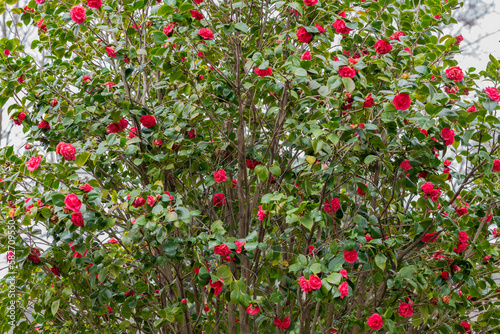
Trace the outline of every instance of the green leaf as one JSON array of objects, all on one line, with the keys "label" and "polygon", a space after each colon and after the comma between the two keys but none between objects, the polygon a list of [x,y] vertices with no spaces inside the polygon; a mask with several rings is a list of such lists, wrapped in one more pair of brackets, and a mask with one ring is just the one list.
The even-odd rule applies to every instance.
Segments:
[{"label": "green leaf", "polygon": [[313,273],[317,274],[322,272],[321,268],[321,264],[319,263],[315,263],[311,265],[310,269]]},{"label": "green leaf", "polygon": [[305,227],[310,230],[312,230],[311,229],[313,225],[313,220],[309,215],[305,215],[299,218],[299,222]]},{"label": "green leaf", "polygon": [[66,204],[64,204],[65,196],[62,194],[58,193],[54,193],[52,196],[52,201],[55,206],[62,207]]},{"label": "green leaf", "polygon": [[127,68],[125,71],[125,80],[127,80],[134,71],[134,69],[132,68]]},{"label": "green leaf", "polygon": [[386,263],[387,259],[386,256],[385,256],[381,254],[377,254],[375,258],[375,262],[378,267],[382,270],[386,269],[385,268]]},{"label": "green leaf", "polygon": [[75,162],[78,167],[80,167],[84,165],[88,159],[90,155],[90,153],[88,152],[83,152],[76,156]]},{"label": "green leaf", "polygon": [[245,23],[241,22],[237,22],[239,23],[236,23],[234,27],[235,27],[235,29],[240,31],[242,32],[246,32],[248,31],[248,27]]},{"label": "green leaf", "polygon": [[307,76],[307,71],[305,69],[301,68],[296,68],[294,71],[294,72],[296,76],[305,77]]},{"label": "green leaf", "polygon": [[125,150],[125,154],[129,155],[133,154],[139,150],[139,147],[135,145],[129,145]]},{"label": "green leaf", "polygon": [[269,169],[272,174],[276,176],[280,176],[281,174],[281,168],[278,166],[271,166],[270,169]]},{"label": "green leaf", "polygon": [[328,282],[334,285],[338,285],[340,284],[342,279],[342,275],[339,273],[331,273],[326,279]]},{"label": "green leaf", "polygon": [[322,148],[324,143],[323,142],[322,140],[316,139],[314,139],[312,144],[314,151],[315,154],[319,152]]},{"label": "green leaf", "polygon": [[51,306],[51,311],[53,316],[55,316],[59,308],[60,302],[59,298],[58,300],[54,301]]},{"label": "green leaf", "polygon": [[374,155],[369,155],[367,156],[366,156],[364,160],[364,164],[368,165],[372,162],[378,159],[378,156]]},{"label": "green leaf", "polygon": [[154,32],[153,33],[153,38],[155,42],[156,43],[161,44],[165,44],[168,38],[168,37],[164,32],[156,31]]},{"label": "green leaf", "polygon": [[355,85],[354,81],[350,78],[346,77],[344,77],[343,76],[342,81],[347,92],[351,93],[355,89]]},{"label": "green leaf", "polygon": [[321,86],[318,91],[319,94],[323,96],[326,96],[330,94],[330,90],[328,86]]}]

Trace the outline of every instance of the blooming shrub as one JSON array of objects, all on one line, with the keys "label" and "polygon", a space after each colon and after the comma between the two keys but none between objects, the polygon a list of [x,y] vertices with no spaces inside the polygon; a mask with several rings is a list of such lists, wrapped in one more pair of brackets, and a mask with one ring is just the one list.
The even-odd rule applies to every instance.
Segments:
[{"label": "blooming shrub", "polygon": [[[0,298],[3,315],[10,304],[8,277],[16,276],[15,321],[0,316],[2,332],[27,333],[90,333],[335,333],[446,333],[475,332],[500,333],[498,285],[492,278],[499,265],[497,235],[500,160],[497,141],[499,92],[496,85],[500,64],[492,55],[487,69],[474,74],[453,59],[460,50],[461,36],[441,35],[439,25],[454,24],[453,11],[459,7],[457,0],[389,0],[269,2],[264,6],[240,2],[212,2],[200,0],[59,2],[40,0],[25,9],[0,7],[18,18],[18,25],[38,26],[30,51],[16,39],[0,41],[0,49],[10,51],[0,58],[1,107],[10,99],[9,118],[24,130],[28,149],[17,155],[12,147],[0,148],[1,236],[15,226],[15,239],[0,238],[0,251],[9,257],[11,272],[2,282]],[[47,60],[41,68],[32,57],[43,52]],[[486,90],[477,88],[482,79],[489,79]]]}]

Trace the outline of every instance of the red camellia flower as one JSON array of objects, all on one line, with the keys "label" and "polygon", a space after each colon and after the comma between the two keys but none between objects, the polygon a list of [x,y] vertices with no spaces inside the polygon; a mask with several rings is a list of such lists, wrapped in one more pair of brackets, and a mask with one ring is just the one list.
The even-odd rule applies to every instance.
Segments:
[{"label": "red camellia flower", "polygon": [[381,316],[379,314],[375,313],[373,315],[368,318],[368,326],[373,330],[377,330],[383,327],[383,320]]},{"label": "red camellia flower", "polygon": [[226,175],[225,177],[226,172],[222,169],[218,169],[220,170],[214,173],[214,178],[217,183],[225,182],[227,179]]},{"label": "red camellia flower", "polygon": [[453,251],[458,254],[459,254],[466,250],[466,248],[470,245],[466,243],[459,243],[456,248],[453,249]]},{"label": "red camellia flower", "polygon": [[495,101],[499,102],[500,96],[500,94],[497,88],[493,87],[487,87],[486,89],[485,87],[485,92],[489,97],[491,99]]},{"label": "red camellia flower", "polygon": [[401,168],[405,171],[411,170],[412,168],[411,163],[410,165],[409,159],[405,159],[407,160],[402,161],[400,165]]},{"label": "red camellia flower", "polygon": [[141,197],[137,197],[133,202],[131,205],[136,208],[138,208],[146,203],[146,200],[145,199]]},{"label": "red camellia flower", "polygon": [[220,294],[222,292],[224,280],[223,279],[219,279],[217,282],[213,283],[211,278],[209,281],[210,288],[211,287],[214,291],[214,296],[216,296]]},{"label": "red camellia flower", "polygon": [[227,256],[231,254],[231,250],[229,248],[226,244],[220,244],[222,245],[215,246],[214,249],[214,254],[222,256]]},{"label": "red camellia flower", "polygon": [[337,33],[342,34],[348,34],[354,29],[347,28],[347,27],[344,20],[340,19],[337,19],[332,25],[332,26],[336,31]]},{"label": "red camellia flower", "polygon": [[317,24],[315,24],[315,27],[318,29],[319,33],[324,33],[325,31],[325,30],[321,25]]},{"label": "red camellia flower", "polygon": [[87,3],[87,4],[90,8],[99,9],[102,5],[102,1],[100,0],[88,0]]},{"label": "red camellia flower", "polygon": [[411,305],[412,304],[404,303],[404,302],[400,304],[398,308],[398,314],[403,317],[410,317],[413,315],[414,311]]},{"label": "red camellia flower", "polygon": [[444,279],[448,279],[450,275],[449,274],[447,271],[443,271],[441,274],[442,278]]},{"label": "red camellia flower", "polygon": [[363,105],[364,108],[371,108],[374,104],[374,97],[373,99],[372,94],[368,94],[366,97],[364,102]]},{"label": "red camellia flower", "polygon": [[246,159],[246,164],[247,168],[251,169],[252,171],[256,166],[261,164],[261,162],[253,159]]},{"label": "red camellia flower", "polygon": [[390,36],[391,41],[392,40],[397,40],[399,41],[401,36],[405,36],[405,33],[402,31],[398,31],[394,33]]},{"label": "red camellia flower", "polygon": [[56,267],[52,267],[51,269],[50,267],[50,270],[55,276],[60,277],[60,273]]},{"label": "red camellia flower", "polygon": [[392,102],[393,102],[393,104],[397,110],[405,110],[409,108],[411,104],[411,100],[408,93],[400,93],[395,96]]},{"label": "red camellia flower", "polygon": [[254,71],[258,76],[263,77],[274,74],[273,73],[272,70],[269,66],[267,69],[263,70],[262,70],[258,68],[254,69]]},{"label": "red camellia flower", "polygon": [[74,146],[68,143],[61,142],[57,145],[56,150],[56,154],[61,154],[67,161],[75,160],[76,158],[75,154],[76,150]]},{"label": "red camellia flower", "polygon": [[148,195],[147,198],[147,202],[149,206],[153,207],[156,201],[156,198],[154,196],[150,195]]},{"label": "red camellia flower", "polygon": [[82,23],[85,22],[86,17],[85,8],[84,8],[81,6],[74,6],[70,11],[71,18],[74,22],[78,23]]},{"label": "red camellia flower", "polygon": [[455,210],[458,216],[462,216],[468,213],[468,209],[467,207],[464,207],[460,208],[455,208]]},{"label": "red camellia flower", "polygon": [[317,0],[304,0],[304,4],[309,6],[313,6],[319,1]]},{"label": "red camellia flower", "polygon": [[307,294],[312,291],[312,289],[309,281],[303,276],[299,278],[299,285],[303,291]]},{"label": "red camellia flower", "polygon": [[47,26],[48,25],[44,24],[44,20],[42,19],[40,19],[37,24],[38,29],[42,32],[45,33],[47,32]]},{"label": "red camellia flower", "polygon": [[429,233],[425,234],[421,241],[424,243],[432,243],[436,241],[439,236],[439,234],[435,232],[433,233]]},{"label": "red camellia flower", "polygon": [[309,282],[312,289],[316,290],[321,288],[321,281],[318,276],[314,275],[311,275],[309,278]]},{"label": "red camellia flower", "polygon": [[302,55],[301,59],[304,60],[311,60],[311,55],[309,50],[307,51]]},{"label": "red camellia flower", "polygon": [[302,27],[297,31],[296,35],[299,41],[303,43],[309,43],[312,39],[313,35],[307,31],[304,27]]},{"label": "red camellia flower", "polygon": [[12,251],[8,251],[6,255],[6,259],[8,263],[10,263],[14,257],[14,252]]},{"label": "red camellia flower", "polygon": [[9,56],[10,52],[10,50],[6,49],[4,49],[4,54],[5,56]]},{"label": "red camellia flower", "polygon": [[201,37],[206,40],[209,40],[214,39],[214,35],[213,35],[212,31],[206,28],[201,28],[198,33],[200,37]]},{"label": "red camellia flower", "polygon": [[459,324],[464,328],[465,332],[469,333],[471,330],[471,325],[467,322],[463,321]]},{"label": "red camellia flower", "polygon": [[452,80],[458,82],[462,80],[464,75],[460,67],[454,66],[456,67],[452,67],[446,70],[446,74],[447,78]]},{"label": "red camellia flower", "polygon": [[340,208],[340,202],[338,198],[334,198],[331,200],[325,200],[324,207],[324,211],[329,214],[334,213]]},{"label": "red camellia flower", "polygon": [[48,122],[44,120],[43,120],[38,124],[38,128],[41,129],[47,130],[50,129],[50,126]]},{"label": "red camellia flower", "polygon": [[80,210],[82,204],[78,197],[75,194],[71,193],[65,197],[64,203],[66,208],[70,210],[75,212]]},{"label": "red camellia flower", "polygon": [[[110,239],[105,242],[107,243],[114,244],[118,244],[118,241],[114,238],[110,238]],[[132,295],[133,295],[136,293],[132,291],[133,292]]]},{"label": "red camellia flower", "polygon": [[454,135],[455,135],[454,131],[448,128],[443,128],[440,134],[444,141],[444,144],[447,146],[452,145],[454,141]]},{"label": "red camellia flower", "polygon": [[350,251],[348,250],[344,250],[344,257],[345,261],[349,263],[353,263],[357,260],[358,256],[358,252],[354,249]]},{"label": "red camellia flower", "polygon": [[213,200],[213,205],[216,207],[221,207],[225,204],[226,200],[226,199],[223,193],[218,193],[214,195]]},{"label": "red camellia flower", "polygon": [[234,242],[238,248],[234,251],[238,254],[239,254],[243,251],[243,247],[246,243],[245,241],[241,241],[241,242],[237,240],[237,241]]},{"label": "red camellia flower", "polygon": [[190,10],[191,16],[196,20],[200,20],[204,19],[204,18],[203,14],[195,10]]},{"label": "red camellia flower", "polygon": [[389,42],[382,40],[380,40],[376,42],[374,46],[377,53],[382,54],[386,54],[390,52],[392,48],[391,44]]},{"label": "red camellia flower", "polygon": [[254,315],[260,312],[260,309],[257,304],[253,303],[249,305],[246,310],[249,315]]},{"label": "red camellia flower", "polygon": [[361,189],[363,188],[358,187],[357,192],[359,196],[366,196],[366,193]]},{"label": "red camellia flower", "polygon": [[140,121],[143,126],[148,128],[151,127],[155,126],[157,123],[155,117],[151,115],[145,115],[140,118]]},{"label": "red camellia flower", "polygon": [[41,156],[37,156],[35,157],[31,157],[26,164],[26,168],[30,171],[35,171],[39,166],[42,159],[42,157]]},{"label": "red camellia flower", "polygon": [[163,141],[161,140],[153,140],[153,144],[156,145],[161,146],[163,143]]},{"label": "red camellia flower", "polygon": [[468,241],[469,237],[465,231],[460,231],[458,235],[459,242],[462,243],[466,243],[464,242]]},{"label": "red camellia flower", "polygon": [[500,172],[500,160],[498,159],[494,159],[493,169],[492,170],[496,172]]},{"label": "red camellia flower", "polygon": [[342,77],[347,77],[352,78],[355,76],[356,72],[357,71],[352,68],[347,66],[344,66],[339,68],[339,75]]},{"label": "red camellia flower", "polygon": [[346,296],[348,296],[349,291],[349,287],[347,282],[342,282],[338,288],[341,293],[341,294],[340,298],[342,299]]},{"label": "red camellia flower", "polygon": [[84,225],[82,213],[80,212],[73,212],[71,215],[71,222],[75,223],[73,224],[80,227]]},{"label": "red camellia flower", "polygon": [[41,260],[39,258],[40,254],[40,250],[36,249],[37,248],[32,248],[30,252],[30,255],[28,255],[28,259],[33,260],[31,261],[35,264],[38,264]]},{"label": "red camellia flower", "polygon": [[128,132],[128,136],[130,139],[136,137],[138,134],[137,128],[135,127],[131,127],[130,131]]},{"label": "red camellia flower", "polygon": [[109,47],[107,46],[106,45],[105,50],[108,56],[115,58],[117,57],[117,53],[115,52],[113,47]]},{"label": "red camellia flower", "polygon": [[264,210],[263,209],[261,204],[258,209],[258,211],[257,216],[259,220],[263,221],[267,215],[267,212]]}]

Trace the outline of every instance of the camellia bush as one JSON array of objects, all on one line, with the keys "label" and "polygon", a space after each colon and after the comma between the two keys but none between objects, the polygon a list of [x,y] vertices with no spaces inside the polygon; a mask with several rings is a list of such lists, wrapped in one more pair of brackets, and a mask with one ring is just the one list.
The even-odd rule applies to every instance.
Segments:
[{"label": "camellia bush", "polygon": [[500,269],[496,224],[500,219],[499,199],[500,145],[498,141],[499,62],[492,56],[486,70],[464,69],[454,59],[463,37],[444,35],[440,28],[456,22],[451,15],[460,5],[457,0],[229,1],[199,0],[143,0],[31,1],[24,9],[12,7],[16,0],[6,0],[0,9],[12,17],[11,30],[36,25],[38,32],[29,45],[20,45],[18,39],[0,39],[0,104],[8,106],[9,118],[23,130],[27,142],[19,155],[11,145],[0,150],[1,203],[0,250],[9,260],[9,273],[2,279],[0,328],[3,333],[252,333],[500,333],[500,290],[494,275]]}]

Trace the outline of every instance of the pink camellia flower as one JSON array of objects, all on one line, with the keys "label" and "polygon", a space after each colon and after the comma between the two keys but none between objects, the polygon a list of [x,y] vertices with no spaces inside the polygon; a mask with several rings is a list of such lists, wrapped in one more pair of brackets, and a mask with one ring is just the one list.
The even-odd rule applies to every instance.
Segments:
[{"label": "pink camellia flower", "polygon": [[302,55],[301,59],[304,60],[311,60],[311,55],[309,50],[307,51]]},{"label": "pink camellia flower", "polygon": [[84,184],[79,187],[79,189],[84,191],[86,192],[90,192],[93,188],[92,186],[87,183]]},{"label": "pink camellia flower", "polygon": [[302,27],[297,31],[296,35],[298,40],[303,43],[307,43],[311,42],[313,35],[307,31],[304,27]]},{"label": "pink camellia flower", "polygon": [[493,169],[492,170],[496,172],[500,172],[500,160],[498,159],[494,159]]},{"label": "pink camellia flower", "polygon": [[220,170],[214,173],[214,178],[217,183],[225,182],[227,180],[226,173],[223,169],[218,169]]},{"label": "pink camellia flower", "polygon": [[107,46],[106,45],[105,50],[108,56],[113,57],[111,58],[116,58],[118,54],[116,53],[118,52],[115,52],[113,47],[109,47]]},{"label": "pink camellia flower", "polygon": [[299,278],[299,285],[303,291],[307,294],[312,291],[311,285],[309,281],[303,276]]},{"label": "pink camellia flower", "polygon": [[324,33],[325,31],[325,30],[321,25],[317,24],[315,24],[315,27],[318,29],[319,33]]},{"label": "pink camellia flower", "polygon": [[249,315],[254,315],[260,312],[260,307],[259,309],[258,304],[253,303],[249,305],[246,310]]},{"label": "pink camellia flower", "polygon": [[80,212],[73,212],[71,215],[71,222],[73,222],[73,224],[80,227],[84,225],[82,213]]},{"label": "pink camellia flower", "polygon": [[344,67],[340,67],[338,72],[341,77],[347,77],[352,78],[355,76],[356,72],[357,71],[352,68],[347,66],[342,66]]},{"label": "pink camellia flower", "polygon": [[325,200],[325,203],[323,208],[326,213],[329,214],[335,213],[340,207],[340,202],[338,198],[334,198],[331,200]]},{"label": "pink camellia flower", "polygon": [[75,154],[76,150],[75,147],[72,145],[64,142],[60,142],[56,147],[56,154],[61,154],[64,158],[65,159],[69,161],[77,159],[76,158]]},{"label": "pink camellia flower", "polygon": [[254,71],[258,76],[263,77],[274,74],[273,73],[272,70],[269,66],[266,70],[262,70],[258,68],[254,69]]},{"label": "pink camellia flower", "polygon": [[408,93],[400,93],[395,96],[393,100],[393,104],[397,110],[405,110],[409,108],[411,104],[411,100]]},{"label": "pink camellia flower", "polygon": [[65,197],[64,203],[66,208],[72,211],[76,212],[80,210],[82,205],[81,201],[79,199],[75,194],[71,193]]},{"label": "pink camellia flower", "polygon": [[38,29],[42,32],[45,33],[47,32],[47,26],[48,25],[44,24],[44,20],[42,19],[40,19],[37,24]]},{"label": "pink camellia flower", "polygon": [[168,25],[164,27],[163,31],[166,35],[170,37],[173,33],[173,28],[176,26],[172,23],[168,24]]},{"label": "pink camellia flower", "polygon": [[222,245],[215,246],[214,249],[214,254],[223,256],[227,256],[231,254],[231,250],[229,248],[226,244],[220,244]]},{"label": "pink camellia flower", "polygon": [[460,231],[458,235],[458,238],[460,243],[464,243],[468,241],[469,237],[465,231]]},{"label": "pink camellia flower", "polygon": [[413,315],[414,311],[411,305],[411,304],[402,302],[404,303],[401,303],[398,308],[398,314],[403,317],[410,317]]},{"label": "pink camellia flower", "polygon": [[154,116],[150,115],[145,115],[140,118],[140,120],[141,124],[145,127],[149,128],[150,127],[154,127],[157,123],[157,122]]},{"label": "pink camellia flower", "polygon": [[[115,238],[111,238],[107,240],[106,243],[114,244],[118,244],[118,242]],[[136,293],[134,291],[134,293],[132,295]]]},{"label": "pink camellia flower", "polygon": [[454,131],[448,128],[443,128],[441,131],[441,136],[443,139],[446,146],[452,145],[454,141],[454,137],[455,133]]},{"label": "pink camellia flower", "polygon": [[309,282],[312,289],[316,290],[321,288],[321,281],[318,276],[314,275],[311,275],[309,278]]},{"label": "pink camellia flower", "polygon": [[344,260],[349,263],[353,263],[357,260],[358,254],[358,252],[354,249],[350,251],[348,250],[344,250]]},{"label": "pink camellia flower", "polygon": [[452,67],[446,70],[446,74],[447,78],[457,82],[459,82],[463,79],[464,75],[460,67],[454,66],[456,67]]},{"label": "pink camellia flower", "polygon": [[204,18],[203,14],[195,10],[190,10],[191,15],[194,19],[199,21],[203,19],[204,19]]},{"label": "pink camellia flower", "polygon": [[153,144],[156,145],[161,146],[163,144],[162,140],[153,140]]},{"label": "pink camellia flower", "polygon": [[114,82],[108,82],[104,85],[107,86],[108,92],[110,89],[110,88],[116,85]]},{"label": "pink camellia flower", "polygon": [[181,303],[183,304],[187,304],[187,299],[185,298],[183,299],[182,299]]},{"label": "pink camellia flower", "polygon": [[42,159],[42,157],[40,156],[34,156],[36,157],[31,157],[26,164],[26,168],[30,171],[35,171],[39,166]]},{"label": "pink camellia flower", "polygon": [[405,33],[402,31],[398,31],[394,33],[390,36],[391,41],[392,40],[397,40],[399,41],[401,36],[405,36]]},{"label": "pink camellia flower", "polygon": [[234,190],[237,186],[237,179],[233,179],[232,182],[232,187]]},{"label": "pink camellia flower", "polygon": [[206,40],[209,40],[214,39],[214,35],[213,35],[212,31],[206,28],[201,28],[198,33],[200,37],[201,37]]},{"label": "pink camellia flower", "polygon": [[345,269],[341,269],[339,273],[341,274],[343,278],[347,279],[348,277],[347,271]]},{"label": "pink camellia flower", "polygon": [[383,320],[381,316],[379,314],[375,313],[373,315],[368,318],[368,326],[373,330],[377,330],[383,327]]},{"label": "pink camellia flower", "polygon": [[500,96],[500,94],[497,88],[493,87],[487,87],[486,89],[485,87],[485,92],[491,100],[493,100],[499,102]]},{"label": "pink camellia flower", "polygon": [[386,54],[390,52],[392,48],[392,46],[389,42],[382,40],[380,40],[376,42],[374,46],[377,53],[380,54]]},{"label": "pink camellia flower", "polygon": [[221,207],[225,204],[226,200],[226,199],[223,193],[218,193],[214,195],[213,200],[213,205],[216,207]]},{"label": "pink camellia flower", "polygon": [[237,240],[234,242],[238,248],[234,251],[238,254],[242,253],[243,249],[244,249],[243,247],[246,243],[245,241],[241,241],[241,242]]},{"label": "pink camellia flower", "polygon": [[267,213],[265,210],[264,211],[261,204],[258,209],[258,213],[257,214],[258,220],[259,220],[263,221],[268,214]]},{"label": "pink camellia flower", "polygon": [[87,4],[90,8],[99,9],[102,5],[102,1],[100,0],[88,0],[87,3]]},{"label": "pink camellia flower", "polygon": [[139,207],[144,205],[146,202],[146,200],[145,199],[141,197],[137,197],[137,199],[136,197],[131,205],[135,208],[139,208]]},{"label": "pink camellia flower", "polygon": [[80,24],[81,23],[85,22],[86,16],[86,12],[84,7],[80,6],[74,6],[70,11],[71,19],[75,22]]},{"label": "pink camellia flower", "polygon": [[147,202],[149,206],[153,207],[155,205],[156,199],[154,196],[150,195],[148,195],[147,198]]},{"label": "pink camellia flower", "polygon": [[6,255],[6,259],[8,263],[10,263],[14,257],[14,252],[12,251],[8,251]]},{"label": "pink camellia flower", "polygon": [[342,299],[347,296],[348,296],[349,291],[349,287],[347,282],[342,282],[339,287],[339,292],[340,290],[341,294],[340,298]]},{"label": "pink camellia flower", "polygon": [[213,283],[211,278],[209,281],[210,288],[211,287],[214,291],[214,296],[216,296],[220,294],[222,292],[224,280],[223,279],[219,279],[217,282]]},{"label": "pink camellia flower", "polygon": [[344,20],[340,19],[336,19],[336,20],[332,25],[332,26],[336,31],[336,33],[341,34],[349,34],[353,29],[348,28],[346,25]]},{"label": "pink camellia flower", "polygon": [[313,6],[319,1],[317,0],[304,0],[304,4],[309,6]]},{"label": "pink camellia flower", "polygon": [[407,160],[402,161],[400,165],[401,168],[405,171],[411,170],[412,168],[411,163],[410,165],[409,159],[405,159]]},{"label": "pink camellia flower", "polygon": [[89,76],[85,75],[83,76],[82,77],[82,83],[84,84],[88,82],[91,82],[92,80]]}]

